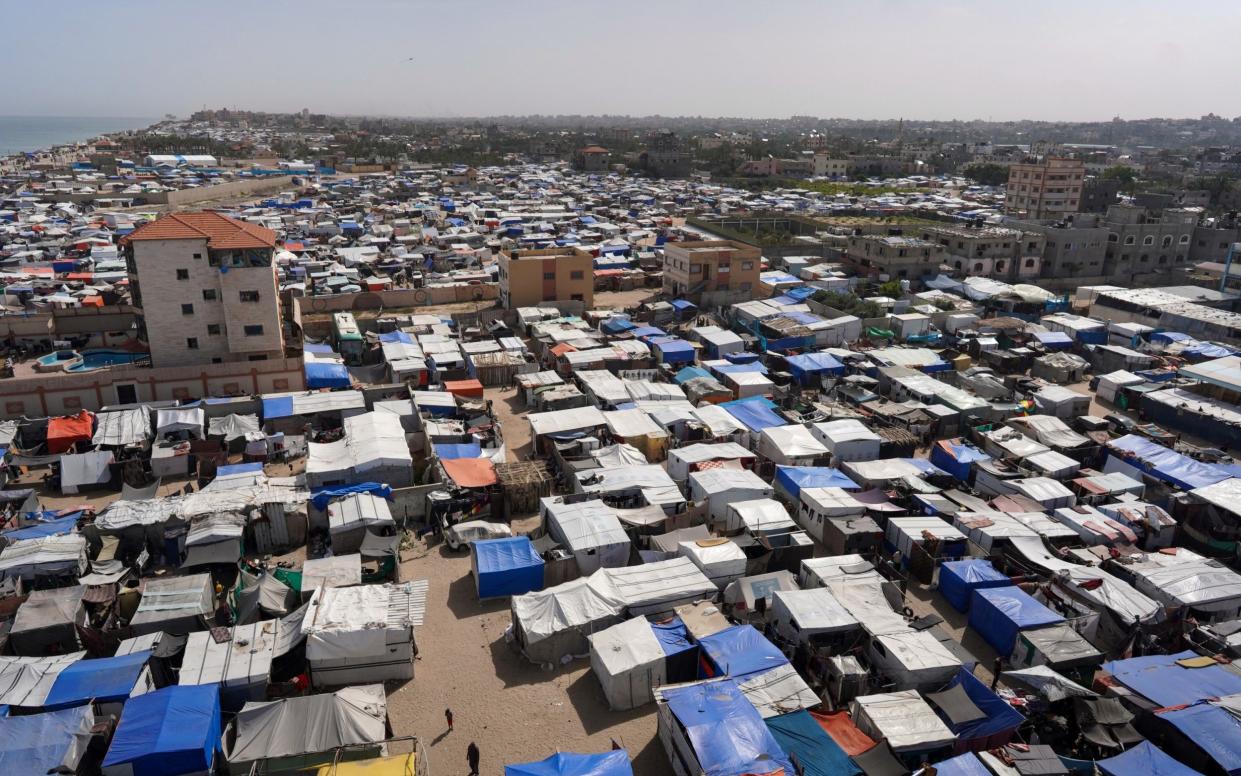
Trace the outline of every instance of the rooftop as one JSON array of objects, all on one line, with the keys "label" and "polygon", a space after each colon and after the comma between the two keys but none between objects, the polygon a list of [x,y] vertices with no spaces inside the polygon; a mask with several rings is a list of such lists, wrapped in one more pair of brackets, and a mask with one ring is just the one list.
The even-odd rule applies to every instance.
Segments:
[{"label": "rooftop", "polygon": [[188,212],[170,214],[143,225],[127,237],[125,241],[154,240],[207,239],[209,248],[222,249],[273,248],[277,241],[277,234],[271,230],[213,212]]}]

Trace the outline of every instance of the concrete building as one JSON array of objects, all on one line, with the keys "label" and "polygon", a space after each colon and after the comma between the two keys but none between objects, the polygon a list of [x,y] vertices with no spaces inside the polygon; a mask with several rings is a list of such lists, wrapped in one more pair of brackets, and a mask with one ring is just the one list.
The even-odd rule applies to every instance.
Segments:
[{"label": "concrete building", "polygon": [[980,276],[1016,282],[1037,278],[1040,274],[1044,247],[1044,236],[1037,232],[1024,232],[1020,230],[993,226],[969,227],[947,225],[924,227],[919,235],[922,240],[937,243],[945,247],[947,255],[944,261],[958,273],[968,276]]},{"label": "concrete building", "polygon": [[1085,173],[1085,164],[1079,159],[1048,158],[1038,162],[1014,164],[1009,168],[1009,177],[1006,193],[1006,212],[1032,219],[1057,219],[1079,210]]},{"label": "concrete building", "polygon": [[1171,267],[1187,266],[1194,233],[1202,211],[1196,208],[1167,208],[1156,210],[1125,204],[1117,204],[1107,209],[1102,225],[1108,229],[1108,242],[1103,270],[1104,275],[1125,279],[1137,274],[1168,271]]},{"label": "concrete building", "polygon": [[690,153],[683,149],[679,138],[673,132],[665,130],[653,134],[650,138],[647,149],[641,154],[640,161],[643,167],[659,177],[672,178],[683,178],[688,176],[691,170],[692,157]]},{"label": "concrete building", "polygon": [[611,154],[607,149],[597,145],[593,145],[579,149],[574,156],[574,164],[577,169],[590,173],[607,171]]},{"label": "concrete building", "polygon": [[507,308],[534,306],[546,301],[582,301],[589,310],[593,302],[594,280],[593,256],[588,252],[577,248],[547,248],[501,252],[498,259],[501,305]]},{"label": "concrete building", "polygon": [[834,157],[826,153],[814,153],[812,164],[812,174],[816,177],[825,177],[835,180],[845,180],[849,178],[851,168],[850,161],[846,158]]},{"label": "concrete building", "polygon": [[845,257],[846,262],[854,266],[858,274],[873,275],[885,275],[891,279],[916,279],[937,274],[939,266],[947,259],[947,251],[944,245],[926,240],[905,236],[854,235],[849,237]]},{"label": "concrete building", "polygon": [[282,358],[284,345],[279,297],[273,258],[277,235],[270,230],[212,212],[189,212],[166,215],[133,231],[124,241],[133,302],[140,311],[140,335],[148,342],[154,367],[182,366]]},{"label": "concrete building", "polygon": [[663,290],[667,294],[700,302],[704,300],[725,300],[740,301],[748,298],[758,286],[762,254],[758,247],[731,240],[709,240],[669,243],[665,245]]}]

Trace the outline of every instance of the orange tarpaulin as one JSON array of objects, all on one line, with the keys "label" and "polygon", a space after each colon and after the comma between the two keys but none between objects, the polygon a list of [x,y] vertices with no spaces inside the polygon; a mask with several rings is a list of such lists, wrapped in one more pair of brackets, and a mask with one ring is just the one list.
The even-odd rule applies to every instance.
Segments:
[{"label": "orange tarpaulin", "polygon": [[561,343],[552,347],[550,351],[553,356],[557,357],[565,353],[575,351],[575,347],[567,343]]},{"label": "orange tarpaulin", "polygon": [[469,488],[476,488],[492,485],[498,482],[494,467],[491,461],[485,458],[460,458],[456,459],[441,459],[440,463],[449,477],[460,487]]},{"label": "orange tarpaulin", "polygon": [[480,398],[484,397],[484,388],[480,381],[476,379],[467,379],[469,380],[449,381],[445,381],[444,386],[445,390],[454,395],[458,396]]},{"label": "orange tarpaulin", "polygon": [[837,711],[824,714],[809,712],[812,716],[829,736],[850,756],[860,754],[872,748],[877,743],[858,728],[845,711]]},{"label": "orange tarpaulin", "polygon": [[89,443],[92,437],[93,423],[93,414],[84,410],[72,416],[52,418],[48,422],[47,442],[48,454],[57,454],[67,452],[76,442],[84,442]]}]

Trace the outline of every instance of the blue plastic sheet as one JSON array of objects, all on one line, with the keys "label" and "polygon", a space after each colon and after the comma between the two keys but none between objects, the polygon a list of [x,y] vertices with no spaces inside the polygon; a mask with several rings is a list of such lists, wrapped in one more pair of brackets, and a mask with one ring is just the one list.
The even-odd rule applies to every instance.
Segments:
[{"label": "blue plastic sheet", "polygon": [[787,754],[794,756],[801,765],[805,776],[851,776],[862,773],[860,769],[809,713],[803,709],[789,714],[767,718],[765,722],[776,741]]},{"label": "blue plastic sheet", "polygon": [[800,382],[820,374],[843,375],[845,371],[844,365],[828,353],[809,353],[795,356],[790,356],[786,358],[790,373]]},{"label": "blue plastic sheet", "polygon": [[684,728],[695,755],[706,776],[738,776],[742,774],[758,774],[779,773],[782,767],[785,774],[795,773],[786,755],[754,707],[742,694],[733,681],[725,680],[704,685],[664,688],[661,692],[671,712]]},{"label": "blue plastic sheet", "polygon": [[407,332],[397,330],[393,332],[383,333],[378,336],[381,343],[391,343],[414,344],[414,340]]},{"label": "blue plastic sheet", "polygon": [[991,457],[973,445],[957,440],[942,440],[931,446],[929,458],[930,462],[962,482],[968,481],[973,462],[990,461]]},{"label": "blue plastic sheet", "polygon": [[697,306],[693,304],[693,303],[683,299],[675,299],[671,301],[671,305],[678,311],[684,311],[693,309],[697,309]]},{"label": "blue plastic sheet", "polygon": [[792,499],[798,500],[801,488],[837,487],[856,491],[860,486],[839,470],[829,467],[785,466],[777,465],[774,480]]},{"label": "blue plastic sheet", "polygon": [[351,386],[351,379],[346,365],[327,362],[317,362],[307,361],[304,366],[307,388],[312,390],[326,388],[347,388]]},{"label": "blue plastic sheet", "polygon": [[982,719],[955,725],[943,714],[937,711],[943,721],[962,743],[975,744],[972,748],[983,749],[998,745],[1000,741],[988,743],[989,738],[1014,731],[1025,721],[1025,717],[981,682],[967,669],[963,667],[945,689],[960,685],[972,702],[986,717]]},{"label": "blue plastic sheet", "polygon": [[474,561],[477,572],[477,590],[479,598],[488,598],[518,595],[543,589],[544,563],[527,536],[516,537],[477,541],[473,543]]},{"label": "blue plastic sheet", "polygon": [[45,538],[51,536],[65,535],[74,532],[80,512],[76,512],[70,515],[56,519],[44,521],[25,527],[3,532],[4,538],[10,541]]},{"label": "blue plastic sheet", "polygon": [[1241,722],[1229,711],[1207,703],[1200,703],[1180,709],[1159,713],[1160,717],[1173,725],[1212,759],[1222,771],[1230,776],[1241,774]]},{"label": "blue plastic sheet", "polygon": [[104,761],[104,767],[129,764],[134,776],[177,776],[183,774],[209,771],[213,766],[216,746],[221,737],[221,711],[217,684],[187,686],[170,686],[128,700]]},{"label": "blue plastic sheet", "polygon": [[788,664],[788,660],[780,650],[751,625],[738,625],[707,636],[699,640],[699,644],[716,669],[718,675],[726,675],[732,677],[744,677]]},{"label": "blue plastic sheet", "polygon": [[232,465],[225,465],[217,467],[216,474],[217,478],[234,476],[246,474],[254,474],[263,472],[263,464],[260,462],[252,462]]},{"label": "blue plastic sheet", "polygon": [[479,443],[436,443],[433,445],[436,456],[442,459],[477,458],[481,456],[481,447]]},{"label": "blue plastic sheet", "polygon": [[750,430],[757,432],[766,428],[787,425],[786,421],[774,412],[766,401],[747,400],[728,402],[717,405],[723,408],[739,422]]},{"label": "blue plastic sheet", "polygon": [[10,775],[55,773],[64,765],[69,749],[75,745],[74,736],[89,730],[94,718],[92,709],[87,706],[39,714],[0,718],[0,770]]},{"label": "blue plastic sheet", "polygon": [[1177,660],[1200,657],[1196,653],[1189,650],[1169,655],[1152,655],[1103,663],[1102,669],[1111,674],[1125,686],[1150,700],[1162,708],[1190,704],[1206,699],[1241,693],[1241,678],[1219,665],[1190,669],[1175,664]]},{"label": "blue plastic sheet", "polygon": [[1059,349],[1071,347],[1073,340],[1069,335],[1063,332],[1038,332],[1033,336],[1042,344],[1050,349]]},{"label": "blue plastic sheet", "polygon": [[1064,618],[1048,608],[1015,586],[977,589],[972,594],[968,622],[1001,656],[1008,656],[1012,654],[1018,632],[1031,628],[1064,622]]},{"label": "blue plastic sheet", "polygon": [[1136,434],[1129,434],[1108,443],[1109,454],[1121,461],[1187,490],[1197,489],[1232,477],[1226,469],[1217,465],[1198,461]]},{"label": "blue plastic sheet", "polygon": [[766,367],[756,361],[742,361],[740,362],[731,362],[727,364],[718,364],[711,367],[716,373],[723,375],[723,374],[753,372],[765,375],[769,372]]},{"label": "blue plastic sheet", "polygon": [[663,330],[655,327],[647,326],[633,328],[629,333],[636,338],[659,337],[667,336]]},{"label": "blue plastic sheet", "polygon": [[627,752],[623,750],[613,750],[602,754],[557,753],[542,761],[505,766],[505,776],[634,776]]},{"label": "blue plastic sheet", "polygon": [[1204,776],[1199,772],[1182,764],[1147,741],[1144,741],[1117,756],[1096,762],[1096,766],[1104,776]]},{"label": "blue plastic sheet", "polygon": [[151,656],[150,650],[127,655],[105,658],[80,660],[70,665],[58,675],[48,694],[44,705],[49,708],[74,706],[86,703],[125,700],[132,690]]},{"label": "blue plastic sheet", "polygon": [[613,317],[604,321],[600,324],[600,328],[604,333],[613,334],[617,334],[636,329],[636,325],[628,319],[619,317]]},{"label": "blue plastic sheet", "polygon": [[941,563],[939,575],[939,591],[952,606],[959,611],[964,612],[968,611],[973,591],[979,589],[1003,587],[1012,585],[1011,579],[995,569],[990,560],[974,559]]},{"label": "blue plastic sheet", "polygon": [[992,776],[992,773],[972,751],[935,764],[936,776]]},{"label": "blue plastic sheet", "polygon": [[661,360],[665,363],[679,363],[692,362],[696,356],[692,344],[682,339],[674,337],[653,338],[649,343],[660,350]]},{"label": "blue plastic sheet", "polygon": [[283,397],[263,398],[262,403],[263,418],[265,421],[280,418],[291,417],[293,414],[293,398],[289,396],[281,396]]},{"label": "blue plastic sheet", "polygon": [[392,499],[392,488],[386,484],[374,482],[364,482],[355,484],[318,488],[313,491],[311,500],[314,506],[321,511],[325,509],[332,499],[358,493],[370,493],[388,500]]},{"label": "blue plastic sheet", "polygon": [[700,367],[685,367],[676,373],[674,377],[674,382],[679,385],[683,385],[690,380],[702,378],[712,378],[711,374]]},{"label": "blue plastic sheet", "polygon": [[690,641],[687,628],[679,617],[675,617],[670,620],[662,623],[652,623],[652,629],[666,656],[673,656],[688,650],[695,649],[697,645]]}]

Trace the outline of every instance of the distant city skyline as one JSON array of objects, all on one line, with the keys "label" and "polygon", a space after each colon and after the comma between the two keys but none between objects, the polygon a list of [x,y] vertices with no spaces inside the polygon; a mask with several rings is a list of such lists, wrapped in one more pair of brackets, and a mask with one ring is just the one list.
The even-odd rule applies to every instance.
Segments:
[{"label": "distant city skyline", "polygon": [[1027,5],[962,0],[924,5],[908,0],[838,3],[792,0],[760,6],[738,0],[607,3],[597,0],[576,3],[410,0],[215,2],[208,5],[131,0],[105,4],[69,0],[56,5],[16,4],[5,8],[6,27],[15,32],[0,51],[0,67],[23,76],[7,83],[3,113],[16,116],[184,115],[204,107],[265,111],[445,118],[543,114],[784,118],[794,115],[867,119],[1100,121],[1112,118],[1194,118],[1211,112],[1230,118],[1241,114],[1241,94],[1233,82],[1241,57],[1232,37],[1241,22],[1241,4],[1212,0],[1185,8],[1167,2],[1103,0],[1085,4],[1056,0]]}]

